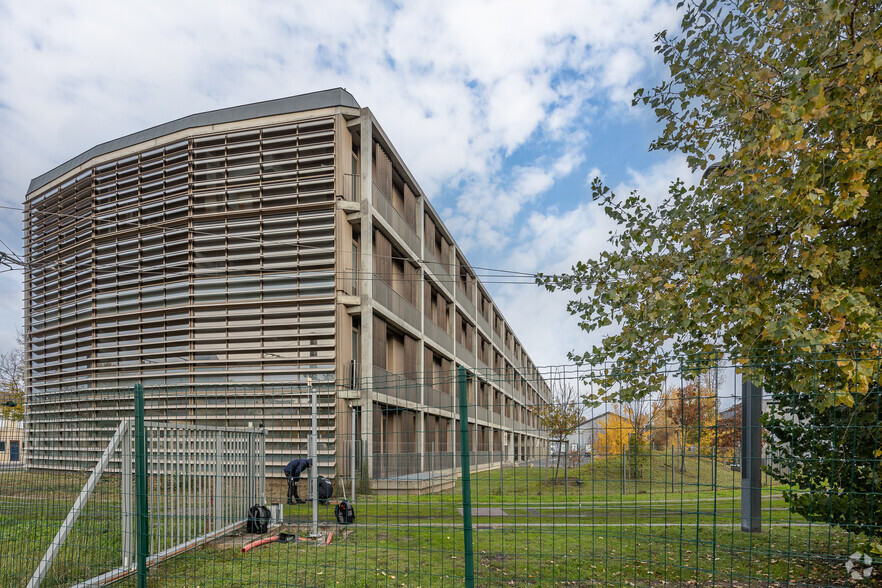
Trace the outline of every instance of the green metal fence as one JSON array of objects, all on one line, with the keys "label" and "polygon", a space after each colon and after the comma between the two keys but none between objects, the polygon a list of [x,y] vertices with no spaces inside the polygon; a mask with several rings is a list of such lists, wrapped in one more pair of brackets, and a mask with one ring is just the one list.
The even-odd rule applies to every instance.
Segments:
[{"label": "green metal fence", "polygon": [[[424,373],[377,373],[365,380],[145,388],[143,412],[136,410],[136,390],[72,391],[62,417],[3,427],[0,465],[0,586],[27,586],[120,422],[131,418],[136,435],[130,454],[116,449],[44,578],[42,586],[96,585],[112,580],[121,585],[174,586],[308,586],[753,585],[837,586],[874,581],[880,528],[880,358],[873,344],[845,348],[755,353],[747,358],[692,358],[653,375],[564,365],[546,370],[540,395],[523,383],[530,375],[517,368]],[[314,465],[293,482],[303,503],[288,504],[289,483],[282,469],[291,460],[312,457]],[[125,573],[118,573],[128,530],[124,522],[128,510],[146,539],[131,541],[135,556]],[[266,531],[248,519],[251,503],[267,507]],[[353,522],[336,512],[343,499],[353,507]],[[18,440],[19,461],[9,461],[12,437]],[[319,476],[327,478],[332,493],[326,502]],[[66,406],[60,397],[32,399]]]}]

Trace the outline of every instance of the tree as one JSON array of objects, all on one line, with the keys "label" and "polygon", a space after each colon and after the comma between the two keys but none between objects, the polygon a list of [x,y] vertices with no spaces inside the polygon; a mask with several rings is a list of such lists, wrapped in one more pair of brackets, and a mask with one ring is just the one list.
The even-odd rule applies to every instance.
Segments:
[{"label": "tree", "polygon": [[671,418],[667,415],[667,408],[674,398],[674,389],[669,386],[667,382],[663,382],[661,391],[657,399],[655,400],[653,409],[654,417],[651,422],[649,441],[654,448],[658,450],[663,450],[679,443],[680,430]]},{"label": "tree", "polygon": [[24,390],[24,356],[21,337],[13,348],[0,351],[0,419],[22,420],[24,416],[24,403],[25,399]]},{"label": "tree", "polygon": [[[705,170],[701,185],[689,187],[678,181],[671,184],[668,198],[656,206],[635,192],[620,200],[598,180],[592,186],[593,196],[619,228],[610,237],[610,249],[595,259],[578,262],[568,274],[536,277],[548,290],[571,290],[578,295],[567,307],[588,332],[614,324],[621,327],[591,350],[571,356],[576,362],[604,366],[605,380],[598,396],[626,400],[660,389],[668,362],[690,363],[689,369],[707,370],[724,354],[731,354],[779,404],[798,397],[805,405],[799,422],[787,426],[771,421],[772,456],[811,456],[821,473],[806,479],[798,468],[777,468],[781,480],[846,495],[877,484],[876,468],[837,458],[839,428],[828,427],[826,440],[813,447],[808,436],[783,446],[786,433],[822,430],[827,422],[865,423],[864,436],[853,424],[851,454],[877,460],[878,414],[867,408],[879,386],[882,280],[882,150],[878,144],[882,120],[882,15],[877,2],[858,0],[759,1],[705,0],[679,4],[684,14],[678,35],[658,34],[656,48],[670,71],[670,78],[652,89],[638,91],[633,102],[652,108],[664,128],[650,148],[683,152],[694,170]],[[829,522],[878,537],[882,532],[872,508],[864,514],[825,497]],[[791,494],[791,509],[807,513],[805,502]]]},{"label": "tree", "polygon": [[740,446],[742,439],[742,407],[741,403],[737,403],[724,412],[726,416],[722,413],[718,423],[718,438],[717,445],[719,450],[724,454],[734,456],[735,449]]},{"label": "tree", "polygon": [[630,420],[620,414],[615,410],[608,414],[602,425],[602,429],[597,438],[596,447],[596,453],[605,456],[621,454],[628,445],[631,436],[637,434]]},{"label": "tree", "polygon": [[641,439],[648,440],[650,435],[650,430],[657,422],[659,414],[664,408],[648,396],[644,397],[636,396],[629,401],[622,404],[616,408],[617,413],[628,422],[630,430],[637,434]]},{"label": "tree", "polygon": [[561,461],[564,456],[564,447],[568,435],[583,422],[585,406],[573,386],[565,383],[561,383],[552,386],[547,403],[541,404],[538,408],[538,416],[540,425],[547,433],[552,443],[556,443],[558,448],[554,477],[557,479]]},{"label": "tree", "polygon": [[[882,152],[877,143],[882,117],[882,50],[879,43],[880,14],[875,2],[807,0],[801,3],[712,1],[685,4],[680,34],[659,33],[656,48],[670,70],[670,79],[649,90],[638,90],[633,103],[651,106],[664,128],[650,148],[684,152],[694,169],[705,169],[704,181],[695,188],[674,181],[666,200],[656,207],[635,192],[620,200],[597,180],[592,193],[619,228],[610,237],[610,249],[595,259],[578,262],[568,274],[536,276],[548,290],[570,290],[582,296],[569,302],[569,310],[589,332],[613,324],[621,326],[591,350],[570,356],[578,363],[607,364],[610,377],[600,394],[609,393],[623,372],[647,374],[617,395],[625,399],[659,389],[666,363],[695,357],[699,368],[706,367],[726,352],[743,359],[760,347],[766,354],[795,346],[804,349],[882,338],[882,230],[882,199],[880,195]],[[825,404],[854,403],[854,395],[866,393],[872,381],[878,345],[851,349],[854,361],[841,364],[829,379]]]},{"label": "tree", "polygon": [[627,466],[628,473],[636,479],[640,478],[645,460],[649,435],[649,424],[648,415],[637,419],[633,412],[629,412],[629,406],[617,405],[604,421],[597,442],[597,453],[608,456],[615,455],[623,455],[627,452],[628,457],[623,466]]},{"label": "tree", "polygon": [[694,382],[674,389],[666,400],[664,409],[668,420],[677,430],[681,446],[694,445],[705,449],[714,447],[716,436],[717,414],[717,397],[715,392],[702,387]]},{"label": "tree", "polygon": [[[882,390],[877,384],[867,394],[861,395],[853,408],[843,404],[818,411],[812,391],[791,389],[784,402],[773,404],[763,423],[774,464],[766,470],[772,477],[788,485],[783,492],[793,511],[812,521],[821,521],[839,526],[852,533],[862,533],[871,538],[877,552],[882,548],[882,528],[882,505],[878,499],[882,489],[882,480],[879,475],[880,461],[880,423],[882,419]],[[780,371],[785,377],[790,370],[785,368]]]}]

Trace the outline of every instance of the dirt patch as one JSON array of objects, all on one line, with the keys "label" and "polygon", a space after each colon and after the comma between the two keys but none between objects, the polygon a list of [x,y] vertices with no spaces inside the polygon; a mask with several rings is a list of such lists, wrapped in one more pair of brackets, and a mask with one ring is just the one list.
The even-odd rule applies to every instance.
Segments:
[{"label": "dirt patch", "polygon": [[[247,533],[243,529],[209,542],[206,546],[218,550],[239,550],[246,544],[266,538],[275,537],[282,533],[307,538],[312,530],[311,524],[284,524],[271,528],[267,533],[259,534]],[[333,542],[341,541],[350,535],[354,531],[341,525],[326,525],[320,524],[318,530],[325,538],[329,533],[334,532]]]}]

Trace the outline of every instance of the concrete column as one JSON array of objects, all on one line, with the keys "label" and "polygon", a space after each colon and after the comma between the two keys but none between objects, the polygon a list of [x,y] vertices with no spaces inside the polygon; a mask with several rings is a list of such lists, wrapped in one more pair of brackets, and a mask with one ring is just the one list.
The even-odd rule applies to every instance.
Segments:
[{"label": "concrete column", "polygon": [[448,446],[449,451],[451,452],[453,456],[451,465],[455,468],[459,462],[459,451],[457,451],[457,440],[456,436],[458,433],[457,422],[455,417],[449,419],[449,423],[447,432]]},{"label": "concrete column", "polygon": [[421,472],[426,471],[427,465],[425,453],[425,413],[421,410],[417,412],[416,425],[417,429],[416,434],[416,450],[419,456],[419,471]]},{"label": "concrete column", "polygon": [[373,472],[373,384],[373,312],[372,308],[373,292],[373,256],[372,237],[373,233],[372,216],[372,205],[373,125],[373,116],[369,109],[365,108],[361,110],[359,130],[360,136],[359,172],[360,206],[359,291],[361,304],[360,355],[359,363],[361,382],[361,427],[364,455],[369,477]]},{"label": "concrete column", "polygon": [[741,485],[741,528],[742,532],[752,533],[761,531],[762,451],[762,427],[760,420],[762,409],[762,389],[745,379],[742,383],[742,436]]},{"label": "concrete column", "polygon": [[[427,287],[425,277],[425,266],[422,260],[425,259],[424,226],[424,198],[418,194],[416,210],[417,220],[416,232],[419,238],[420,244],[418,249],[415,253],[419,256],[418,265],[420,279],[418,289],[419,303],[417,307],[421,309],[420,316],[420,331],[421,335],[418,346],[417,369],[420,375],[418,379],[420,387],[418,396],[420,407],[426,407],[425,392],[425,374],[429,366],[425,366],[425,323],[426,319],[425,298],[425,291]],[[417,438],[420,467],[420,471],[424,471],[432,465],[426,461],[425,432],[425,412],[419,411],[417,421]]]}]

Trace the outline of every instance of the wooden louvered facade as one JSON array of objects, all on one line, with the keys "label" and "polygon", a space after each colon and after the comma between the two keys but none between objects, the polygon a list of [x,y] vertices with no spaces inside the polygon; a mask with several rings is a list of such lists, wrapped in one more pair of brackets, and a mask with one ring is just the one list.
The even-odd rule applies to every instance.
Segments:
[{"label": "wooden louvered facade", "polygon": [[506,447],[494,460],[529,459],[546,440],[531,409],[547,399],[547,386],[372,114],[344,91],[337,90],[197,115],[103,144],[34,180],[26,199],[26,334],[28,409],[26,457],[33,466],[83,468],[100,448],[105,424],[129,414],[132,398],[109,392],[130,389],[136,381],[155,393],[148,409],[154,417],[228,427],[258,422],[267,428],[268,465],[277,466],[305,450],[309,419],[292,401],[291,391],[308,383],[321,387],[322,468],[334,472],[348,449],[336,439],[350,431],[353,417],[362,435],[375,435],[364,447],[372,475],[382,478],[453,466],[448,459],[425,456],[453,451],[453,431],[458,418],[453,381],[456,368],[463,365],[485,393],[475,394],[469,421],[478,445]]}]

